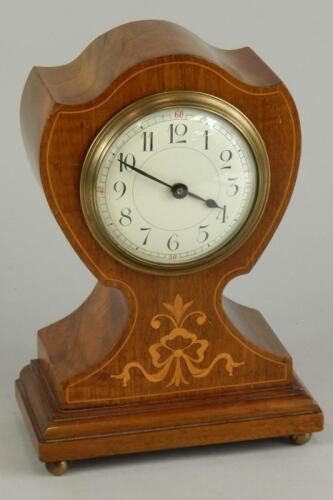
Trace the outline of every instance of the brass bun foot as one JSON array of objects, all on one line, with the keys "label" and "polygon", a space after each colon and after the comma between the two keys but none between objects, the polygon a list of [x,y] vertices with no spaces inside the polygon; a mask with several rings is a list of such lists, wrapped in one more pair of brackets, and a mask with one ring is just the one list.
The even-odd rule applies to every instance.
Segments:
[{"label": "brass bun foot", "polygon": [[48,471],[52,474],[56,476],[60,476],[64,474],[68,469],[69,466],[67,461],[61,461],[57,462],[53,462],[47,463],[45,465]]},{"label": "brass bun foot", "polygon": [[302,434],[295,434],[290,436],[290,440],[293,444],[298,445],[302,445],[306,443],[311,439],[312,435],[312,433],[304,433]]}]

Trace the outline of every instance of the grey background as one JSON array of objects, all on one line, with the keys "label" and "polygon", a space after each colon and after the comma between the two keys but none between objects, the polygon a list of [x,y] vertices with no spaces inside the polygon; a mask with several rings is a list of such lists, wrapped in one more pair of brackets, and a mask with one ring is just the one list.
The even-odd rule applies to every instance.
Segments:
[{"label": "grey background", "polygon": [[[305,499],[328,500],[333,494],[332,291],[332,194],[333,176],[332,153],[332,10],[330,1],[275,1],[205,0],[200,2],[175,0],[118,1],[21,1],[13,0],[0,3],[0,95],[1,147],[0,164],[1,292],[0,433],[0,499],[106,499],[200,499]],[[146,18],[156,18],[172,20],[187,27],[212,44],[225,48],[235,48],[249,44],[287,84],[298,106],[303,130],[303,150],[298,181],[288,210],[271,243],[251,274],[234,280],[226,290],[232,298],[260,309],[293,356],[296,369],[325,411],[327,428],[304,447],[293,447],[281,441],[246,443],[116,458],[74,465],[69,473],[60,479],[49,476],[36,458],[13,395],[14,380],[22,366],[36,356],[36,330],[66,315],[85,299],[95,282],[67,242],[53,218],[27,161],[20,136],[18,116],[20,95],[29,70],[34,65],[58,65],[71,61],[99,34],[124,22]]]}]

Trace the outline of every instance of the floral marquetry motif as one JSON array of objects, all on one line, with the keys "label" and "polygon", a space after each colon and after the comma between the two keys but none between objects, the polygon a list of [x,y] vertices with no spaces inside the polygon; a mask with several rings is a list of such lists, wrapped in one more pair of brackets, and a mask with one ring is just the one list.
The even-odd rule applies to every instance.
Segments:
[{"label": "floral marquetry motif", "polygon": [[206,352],[209,347],[209,342],[205,339],[198,339],[196,334],[186,329],[184,325],[191,316],[195,316],[197,325],[202,326],[206,322],[207,318],[204,312],[198,310],[186,312],[191,308],[193,301],[184,303],[181,295],[177,294],[173,304],[163,303],[163,305],[170,314],[162,313],[155,315],[151,321],[151,327],[156,330],[159,330],[161,326],[161,320],[168,320],[173,327],[167,335],[163,335],[158,342],[151,345],[148,350],[151,357],[152,363],[157,370],[155,373],[148,373],[142,364],[135,361],[127,363],[122,372],[118,375],[112,375],[111,378],[121,379],[125,388],[131,377],[131,370],[138,369],[146,379],[153,383],[163,382],[170,377],[167,387],[174,385],[177,387],[183,384],[189,385],[190,381],[186,377],[185,372],[187,371],[193,378],[202,378],[206,377],[220,360],[225,361],[225,369],[228,375],[232,377],[234,368],[244,365],[244,362],[235,362],[229,353],[222,352],[216,355],[215,357],[207,367],[200,366],[205,360],[205,356]]}]

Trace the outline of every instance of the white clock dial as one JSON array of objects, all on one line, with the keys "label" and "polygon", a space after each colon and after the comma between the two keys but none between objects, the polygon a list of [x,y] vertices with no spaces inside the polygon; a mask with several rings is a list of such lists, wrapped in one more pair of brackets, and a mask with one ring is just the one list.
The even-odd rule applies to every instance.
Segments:
[{"label": "white clock dial", "polygon": [[119,134],[117,138],[107,147],[100,162],[94,188],[99,216],[111,241],[119,248],[141,261],[160,264],[179,264],[194,261],[214,252],[228,242],[243,226],[253,207],[256,196],[258,180],[256,161],[247,141],[239,130],[227,120],[212,112],[187,106],[181,107],[177,106],[158,110],[134,122]]}]

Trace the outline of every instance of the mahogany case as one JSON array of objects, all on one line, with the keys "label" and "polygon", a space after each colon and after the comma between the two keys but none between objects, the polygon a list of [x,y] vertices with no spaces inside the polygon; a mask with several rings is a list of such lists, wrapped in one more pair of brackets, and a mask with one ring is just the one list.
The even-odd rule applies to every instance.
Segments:
[{"label": "mahogany case", "polygon": [[[30,73],[23,93],[21,111],[22,132],[30,161],[37,172],[52,212],[75,251],[98,280],[98,284],[86,301],[70,315],[38,332],[38,358],[23,369],[16,384],[17,397],[40,459],[49,462],[114,454],[308,433],[322,430],[323,417],[320,409],[293,372],[292,359],[259,312],[240,305],[222,296],[223,288],[233,277],[249,272],[270,240],[285,211],[295,183],[300,153],[300,127],[296,107],[285,85],[251,49],[223,50],[211,46],[180,26],[165,21],[140,21],[118,27],[97,38],[76,60],[63,66],[49,68],[35,67]],[[143,97],[171,90],[197,91],[217,96],[237,107],[252,121],[264,140],[269,157],[271,182],[266,207],[258,224],[245,243],[226,259],[205,270],[178,276],[159,276],[131,269],[112,258],[93,238],[86,225],[80,203],[80,173],[86,153],[96,135],[110,118],[129,104]]]}]

